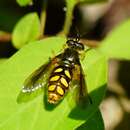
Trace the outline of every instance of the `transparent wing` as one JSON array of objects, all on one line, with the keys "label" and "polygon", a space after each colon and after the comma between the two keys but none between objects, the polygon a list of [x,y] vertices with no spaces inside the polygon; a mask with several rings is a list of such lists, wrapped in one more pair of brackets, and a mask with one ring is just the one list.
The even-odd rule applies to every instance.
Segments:
[{"label": "transparent wing", "polygon": [[33,99],[33,98],[37,96],[43,91],[43,87],[46,86],[48,77],[49,77],[49,75],[54,67],[56,66],[59,60],[56,56],[54,59],[53,57],[53,59],[49,61],[45,64],[40,67],[29,76],[25,81],[23,85],[23,87],[20,93],[17,98],[17,102],[19,103],[26,102]]},{"label": "transparent wing", "polygon": [[87,91],[87,87],[86,84],[85,79],[81,65],[77,65],[76,64],[75,69],[73,73],[74,77],[73,75],[74,78],[72,82],[72,83],[75,87],[75,90],[76,102],[80,107],[84,108],[89,105],[93,103],[92,102],[91,98],[88,93]]}]

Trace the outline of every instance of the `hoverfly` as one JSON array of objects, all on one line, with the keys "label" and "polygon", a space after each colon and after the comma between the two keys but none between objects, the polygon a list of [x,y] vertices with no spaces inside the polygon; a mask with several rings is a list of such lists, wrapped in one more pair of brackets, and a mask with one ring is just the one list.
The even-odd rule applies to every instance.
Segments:
[{"label": "hoverfly", "polygon": [[80,44],[79,38],[75,38],[67,40],[66,45],[67,46],[62,53],[59,54],[50,60],[39,68],[33,73],[25,80],[24,85],[18,97],[17,101],[20,102],[24,102],[30,100],[32,96],[32,94],[34,98],[37,94],[38,96],[39,91],[43,91],[44,86],[47,86],[47,97],[48,103],[52,104],[56,104],[60,102],[68,92],[69,91],[75,86],[78,90],[76,95],[79,102],[85,101],[91,100],[86,90],[85,78],[83,72],[82,67],[80,61],[80,56],[81,52],[85,51],[85,48],[83,44],[81,42]]}]

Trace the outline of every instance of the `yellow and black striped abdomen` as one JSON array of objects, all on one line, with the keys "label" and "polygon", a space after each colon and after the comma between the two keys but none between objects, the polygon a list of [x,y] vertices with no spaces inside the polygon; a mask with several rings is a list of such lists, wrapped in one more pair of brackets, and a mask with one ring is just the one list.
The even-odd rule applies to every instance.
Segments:
[{"label": "yellow and black striped abdomen", "polygon": [[69,89],[70,84],[72,77],[72,71],[67,67],[66,67],[59,66],[55,68],[51,74],[49,79],[48,86],[48,102],[54,104],[58,103],[60,99],[61,100],[64,96],[65,94]]}]

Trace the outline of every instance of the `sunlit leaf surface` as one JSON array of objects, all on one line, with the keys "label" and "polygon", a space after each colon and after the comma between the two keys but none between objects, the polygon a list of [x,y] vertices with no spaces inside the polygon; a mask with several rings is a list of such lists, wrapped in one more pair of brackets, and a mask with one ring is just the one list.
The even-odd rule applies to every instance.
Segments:
[{"label": "sunlit leaf surface", "polygon": [[88,108],[82,109],[74,104],[73,93],[71,90],[68,94],[60,104],[52,109],[53,108],[43,102],[46,100],[43,96],[45,92],[41,95],[30,102],[21,104],[17,104],[16,100],[19,93],[22,87],[24,80],[35,70],[41,65],[45,63],[48,59],[48,58],[60,53],[63,47],[63,44],[65,44],[66,40],[65,38],[57,37],[47,38],[47,39],[31,43],[25,46],[7,61],[1,65],[0,70],[0,130],[42,130],[40,129],[49,130],[62,130],[60,129],[70,130],[75,129],[89,119],[96,112],[101,101],[104,95],[107,79],[107,63],[105,57],[96,50],[92,50],[87,53],[84,60],[83,59],[82,64],[88,88],[89,94],[92,99],[92,104],[87,107]]}]

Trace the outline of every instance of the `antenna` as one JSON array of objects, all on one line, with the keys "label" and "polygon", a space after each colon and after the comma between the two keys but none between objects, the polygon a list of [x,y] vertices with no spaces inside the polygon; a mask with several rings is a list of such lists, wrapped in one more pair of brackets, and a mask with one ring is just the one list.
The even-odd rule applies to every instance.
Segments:
[{"label": "antenna", "polygon": [[77,27],[77,26],[74,27],[76,31],[76,39],[78,42],[81,38],[82,37],[86,34],[88,33],[85,31],[81,34],[81,33]]},{"label": "antenna", "polygon": [[71,39],[75,39],[75,41],[79,42],[79,41],[81,38],[82,37],[86,34],[88,33],[85,31],[84,30],[82,34],[80,30],[76,25],[72,25],[74,26],[72,28],[71,26],[72,32],[67,36],[71,38],[69,39],[73,38]]},{"label": "antenna", "polygon": [[76,38],[75,38],[77,42],[79,41],[81,37],[80,34],[79,30],[75,25],[76,34]]}]

